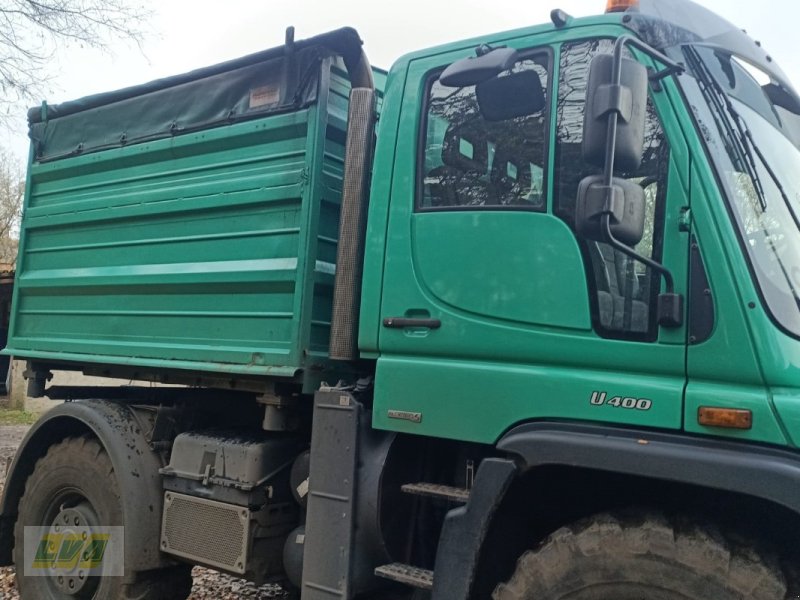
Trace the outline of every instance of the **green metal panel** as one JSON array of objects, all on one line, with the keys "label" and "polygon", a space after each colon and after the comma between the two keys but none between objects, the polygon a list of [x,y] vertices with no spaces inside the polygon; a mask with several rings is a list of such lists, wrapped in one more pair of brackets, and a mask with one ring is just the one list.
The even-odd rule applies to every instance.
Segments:
[{"label": "green metal panel", "polygon": [[335,259],[349,85],[341,72],[325,61],[317,103],[309,108],[176,137],[30,166],[12,322],[6,353],[19,357],[87,363],[134,365],[259,376],[274,375],[288,376],[326,360]]},{"label": "green metal panel", "polygon": [[[683,376],[666,376],[662,373],[635,374],[605,369],[577,368],[573,365],[561,366],[540,361],[513,362],[507,351],[497,362],[469,359],[449,359],[432,356],[420,361],[417,357],[384,356],[378,362],[376,380],[378,384],[373,422],[377,428],[493,444],[513,425],[526,420],[543,419],[579,420],[618,423],[639,427],[666,426],[677,428],[680,422],[681,404],[675,401],[675,389],[683,385]],[[642,411],[608,404],[597,406],[590,403],[592,390],[605,391],[607,399],[626,396],[633,390],[642,397],[653,401],[650,410]],[[391,418],[387,412],[392,409],[421,414],[421,422]],[[594,354],[582,355],[587,365],[598,362]],[[386,397],[385,391],[390,389],[393,395]]]},{"label": "green metal panel", "polygon": [[[416,240],[414,262],[420,283],[427,293],[450,307],[476,315],[503,320],[510,323],[539,325],[587,331],[591,329],[589,314],[589,297],[580,250],[574,235],[563,221],[551,215],[512,211],[495,213],[485,212],[456,211],[414,214],[411,220],[411,238]],[[554,264],[558,266],[559,277],[552,277]]]}]

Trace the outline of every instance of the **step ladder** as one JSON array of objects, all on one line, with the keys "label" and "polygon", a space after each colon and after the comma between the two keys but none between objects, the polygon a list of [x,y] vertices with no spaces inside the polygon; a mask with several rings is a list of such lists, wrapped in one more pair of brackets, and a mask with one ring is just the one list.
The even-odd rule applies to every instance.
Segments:
[{"label": "step ladder", "polygon": [[[432,591],[434,573],[433,571],[401,563],[392,563],[375,568],[376,576],[422,590]],[[404,484],[400,487],[403,493],[456,503],[464,504],[468,502],[470,494],[470,489],[424,482]]]},{"label": "step ladder", "polygon": [[400,563],[392,563],[390,564],[381,566],[375,569],[375,575],[383,578],[423,590],[432,590],[434,571],[423,569]]},{"label": "step ladder", "polygon": [[401,490],[406,493],[416,495],[459,503],[467,503],[470,493],[469,489],[430,483],[421,482],[402,485]]}]

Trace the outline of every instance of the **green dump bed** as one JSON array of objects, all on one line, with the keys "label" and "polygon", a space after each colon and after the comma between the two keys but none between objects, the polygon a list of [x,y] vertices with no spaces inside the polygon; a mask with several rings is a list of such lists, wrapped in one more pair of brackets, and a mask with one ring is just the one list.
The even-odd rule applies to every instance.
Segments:
[{"label": "green dump bed", "polygon": [[[248,378],[299,377],[326,362],[335,264],[349,84],[341,62],[322,37],[297,45],[291,53],[282,48],[150,84],[30,112],[29,116],[32,145],[7,354],[48,364],[77,367],[124,365],[145,372],[182,371]],[[355,35],[351,29],[328,35]]]}]

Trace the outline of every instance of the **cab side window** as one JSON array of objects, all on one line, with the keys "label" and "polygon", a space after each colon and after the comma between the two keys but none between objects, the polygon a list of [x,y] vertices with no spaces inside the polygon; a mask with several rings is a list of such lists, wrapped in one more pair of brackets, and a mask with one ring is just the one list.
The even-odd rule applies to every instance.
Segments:
[{"label": "cab side window", "polygon": [[[652,341],[657,338],[656,305],[660,282],[659,275],[641,263],[603,243],[580,239],[586,267],[595,329],[603,336]],[[573,227],[578,184],[585,176],[600,174],[602,170],[583,162],[581,154],[582,132],[587,80],[591,58],[600,53],[613,53],[612,40],[600,39],[562,45],[560,60],[560,76],[557,107],[557,139],[555,153],[554,212]],[[648,102],[644,156],[640,167],[636,171],[616,175],[637,183],[644,188],[646,201],[645,234],[635,250],[640,254],[660,261],[669,156],[668,144],[652,102]]]},{"label": "cab side window", "polygon": [[525,53],[512,70],[479,85],[459,88],[446,87],[439,82],[438,74],[430,79],[427,88],[427,107],[423,128],[419,172],[417,209],[424,210],[512,208],[543,211],[545,207],[545,177],[547,158],[548,93],[550,54],[542,52]]}]

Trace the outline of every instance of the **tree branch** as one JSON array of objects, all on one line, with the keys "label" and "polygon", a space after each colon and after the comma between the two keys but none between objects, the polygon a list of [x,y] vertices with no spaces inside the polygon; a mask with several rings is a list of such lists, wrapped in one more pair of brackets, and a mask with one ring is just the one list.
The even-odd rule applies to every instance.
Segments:
[{"label": "tree branch", "polygon": [[0,102],[9,107],[21,101],[38,101],[49,78],[47,74],[49,63],[64,44],[78,44],[105,50],[120,40],[132,42],[140,48],[151,13],[143,4],[121,0],[0,0],[0,88],[3,92]]}]

